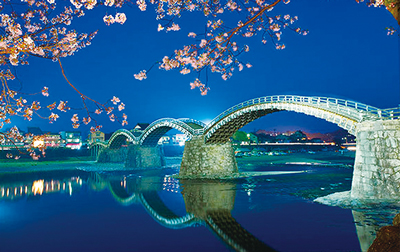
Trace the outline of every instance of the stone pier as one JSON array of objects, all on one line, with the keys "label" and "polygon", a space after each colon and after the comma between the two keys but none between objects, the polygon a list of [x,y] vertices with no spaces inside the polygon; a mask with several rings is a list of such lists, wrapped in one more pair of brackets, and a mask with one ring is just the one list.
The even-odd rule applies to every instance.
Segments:
[{"label": "stone pier", "polygon": [[380,120],[378,121],[365,121],[357,124],[356,132],[357,146],[351,193],[351,198],[370,199],[393,199],[400,198],[400,120]]},{"label": "stone pier", "polygon": [[179,177],[184,178],[220,178],[230,176],[233,174],[238,173],[238,169],[232,145],[230,142],[222,144],[205,144],[204,136],[194,136],[192,139],[186,142],[180,169]]},{"label": "stone pier", "polygon": [[99,154],[98,161],[100,163],[124,163],[126,168],[140,168],[157,167],[161,167],[165,165],[165,160],[161,146],[150,147],[135,145],[129,145],[128,147],[124,147],[119,149],[105,149]]},{"label": "stone pier", "polygon": [[100,163],[124,163],[126,159],[127,155],[127,148],[112,149],[108,148],[103,148],[105,149],[101,150],[98,156],[97,161]]},{"label": "stone pier", "polygon": [[140,168],[157,167],[161,167],[165,165],[165,160],[162,148],[161,146],[150,147],[134,145],[128,146],[127,157],[125,163],[125,167],[130,168]]}]

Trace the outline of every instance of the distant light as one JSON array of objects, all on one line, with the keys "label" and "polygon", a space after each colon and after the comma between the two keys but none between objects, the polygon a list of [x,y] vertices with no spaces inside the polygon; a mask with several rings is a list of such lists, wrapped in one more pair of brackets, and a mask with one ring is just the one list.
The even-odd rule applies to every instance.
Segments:
[{"label": "distant light", "polygon": [[34,181],[32,187],[32,191],[34,194],[34,195],[38,194],[42,195],[44,187],[44,180],[36,180],[38,181]]},{"label": "distant light", "polygon": [[352,151],[356,151],[356,146],[351,146],[347,147],[347,150]]},{"label": "distant light", "polygon": [[179,142],[179,146],[184,146],[185,144],[185,142],[181,141]]},{"label": "distant light", "polygon": [[43,147],[44,145],[44,141],[40,139],[36,140],[33,142],[33,147],[36,148]]}]

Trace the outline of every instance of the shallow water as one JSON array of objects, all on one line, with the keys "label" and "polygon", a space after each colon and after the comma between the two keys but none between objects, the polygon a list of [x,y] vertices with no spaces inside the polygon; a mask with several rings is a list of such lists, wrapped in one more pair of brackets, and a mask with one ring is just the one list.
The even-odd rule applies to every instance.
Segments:
[{"label": "shallow water", "polygon": [[100,170],[94,166],[77,168],[71,164],[71,170],[0,175],[0,251],[232,251],[244,249],[252,251],[359,251],[368,247],[376,231],[380,226],[389,225],[398,208],[372,207],[365,209],[351,210],[314,203],[313,199],[335,192],[350,190],[352,169],[340,167],[324,167],[292,165],[272,166],[245,164],[239,168],[244,172],[287,171],[302,171],[298,173],[253,176],[231,180],[209,181],[178,180],[170,176],[179,172],[179,166],[161,169],[130,171]]}]

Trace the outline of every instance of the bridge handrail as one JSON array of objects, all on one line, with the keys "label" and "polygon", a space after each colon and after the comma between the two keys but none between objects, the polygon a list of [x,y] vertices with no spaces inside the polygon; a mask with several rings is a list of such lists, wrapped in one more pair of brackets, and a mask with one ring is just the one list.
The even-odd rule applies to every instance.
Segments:
[{"label": "bridge handrail", "polygon": [[[259,104],[272,103],[302,103],[323,108],[328,108],[332,107],[332,110],[336,105],[336,108],[348,108],[353,110],[349,113],[353,112],[353,117],[357,118],[358,121],[361,121],[364,117],[368,116],[372,116],[376,118],[383,119],[391,119],[390,114],[388,111],[380,109],[379,108],[356,102],[349,100],[325,97],[313,97],[290,95],[277,95],[273,96],[269,96],[252,99],[241,103],[234,106],[226,110],[220,114],[209,123],[207,125],[204,129],[204,132],[206,132],[217,122],[228,115],[238,110],[255,105]],[[399,108],[396,108],[398,112],[396,115],[400,114]]]},{"label": "bridge handrail", "polygon": [[163,122],[171,122],[176,124],[183,128],[193,135],[195,135],[196,130],[195,130],[187,124],[184,122],[174,118],[162,118],[155,121],[150,124],[139,138],[139,141],[143,141],[143,138],[147,137],[147,136],[152,128],[158,124],[162,123]]},{"label": "bridge handrail", "polygon": [[127,135],[132,138],[132,141],[138,141],[138,138],[133,135],[129,130],[125,129],[120,129],[118,130],[113,133],[108,141],[108,145],[110,145],[114,140],[117,135],[119,135],[119,133],[123,133]]},{"label": "bridge handrail", "polygon": [[400,107],[396,107],[394,108],[390,108],[381,110],[382,117],[384,117],[386,119],[391,120],[400,119]]},{"label": "bridge handrail", "polygon": [[169,122],[173,122],[179,125],[180,126],[189,128],[193,130],[189,125],[184,122],[179,120],[180,119],[170,118],[163,118],[159,119],[151,123],[146,129],[144,133],[146,133],[147,129],[149,129],[154,126],[160,123],[165,121]]},{"label": "bridge handrail", "polygon": [[181,118],[177,119],[177,120],[187,123],[193,123],[198,125],[204,128],[205,126],[206,128],[206,124],[204,122],[197,120],[189,118]]}]

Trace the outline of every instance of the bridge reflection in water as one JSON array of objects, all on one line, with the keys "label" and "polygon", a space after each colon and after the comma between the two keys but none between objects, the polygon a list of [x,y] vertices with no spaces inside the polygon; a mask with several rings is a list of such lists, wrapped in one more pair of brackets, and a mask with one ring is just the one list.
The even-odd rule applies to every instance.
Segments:
[{"label": "bridge reflection in water", "polygon": [[[63,193],[71,195],[80,189],[83,185],[87,185],[91,190],[100,191],[109,190],[116,201],[125,206],[136,204],[142,205],[150,216],[159,224],[170,229],[181,229],[191,227],[205,226],[231,248],[237,251],[276,251],[251,233],[238,223],[231,213],[234,208],[237,189],[237,184],[233,182],[184,180],[178,181],[169,176],[162,177],[158,176],[143,176],[121,175],[91,172],[78,172],[74,171],[55,176],[48,175],[41,179],[32,180],[28,175],[24,176],[19,175],[7,180],[7,183],[0,183],[1,200],[16,200],[26,196],[30,197],[50,193]],[[374,238],[374,233],[378,227],[378,224],[370,223],[364,226],[365,218],[363,213],[352,211],[356,223],[357,231],[362,249],[366,250]],[[168,191],[182,194],[185,205],[186,215],[177,215],[160,196],[160,191]],[[36,174],[35,178],[41,178]]]},{"label": "bridge reflection in water", "polygon": [[[187,213],[185,216],[178,216],[165,205],[158,193],[161,189],[161,183],[153,183],[155,178],[151,178],[136,179],[123,177],[123,180],[108,180],[110,190],[118,202],[123,204],[136,203],[141,203],[147,211],[158,223],[169,228],[175,229],[201,225],[205,225],[219,237],[224,242],[236,251],[276,251],[257,238],[240,225],[231,215],[234,205],[236,193],[236,183],[213,181],[181,181],[182,191]],[[97,183],[103,184],[98,174],[93,174],[97,179]],[[164,178],[164,182],[168,182],[171,178]]]}]

